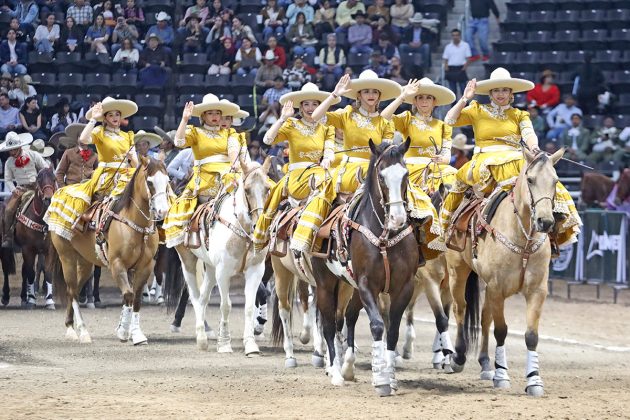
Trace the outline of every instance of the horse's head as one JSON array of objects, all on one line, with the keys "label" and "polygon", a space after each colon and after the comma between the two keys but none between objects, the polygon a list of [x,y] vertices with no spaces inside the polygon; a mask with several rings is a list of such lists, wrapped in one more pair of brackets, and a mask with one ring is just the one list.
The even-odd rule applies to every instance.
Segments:
[{"label": "horse's head", "polygon": [[51,199],[55,191],[57,186],[56,182],[56,178],[52,168],[45,168],[40,170],[38,174],[36,179],[37,191],[37,195],[42,202],[44,206],[44,208],[48,208],[51,202]]},{"label": "horse's head", "polygon": [[542,151],[536,155],[526,150],[524,152],[526,163],[523,168],[520,175],[521,183],[521,188],[525,188],[527,192],[522,198],[530,208],[531,220],[537,232],[549,232],[554,225],[555,221],[553,214],[553,209],[556,192],[556,186],[558,179],[554,166],[562,157],[565,149],[561,149],[549,156]]},{"label": "horse's head", "polygon": [[376,146],[370,138],[369,144],[372,154],[366,182],[366,192],[369,194],[374,186],[378,188],[386,216],[385,227],[390,230],[397,230],[402,228],[405,224],[407,220],[407,212],[405,206],[406,191],[408,174],[403,158],[410,145],[410,139],[399,145],[393,145],[385,142]]},{"label": "horse's head", "polygon": [[157,220],[162,220],[165,216],[169,209],[168,192],[169,179],[166,168],[161,160],[157,160],[145,157],[141,157],[141,167],[138,169],[145,172],[146,182],[150,195],[149,200],[149,207],[153,217]]},{"label": "horse's head", "polygon": [[269,192],[268,173],[271,166],[271,160],[268,156],[262,165],[255,163],[252,164],[245,173],[242,181],[246,200],[249,210],[250,216],[255,223],[261,215]]}]

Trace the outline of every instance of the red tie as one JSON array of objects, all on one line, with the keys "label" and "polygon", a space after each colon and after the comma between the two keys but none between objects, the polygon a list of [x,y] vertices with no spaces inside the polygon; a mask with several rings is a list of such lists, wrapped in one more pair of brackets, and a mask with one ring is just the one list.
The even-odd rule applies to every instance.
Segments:
[{"label": "red tie", "polygon": [[84,162],[87,162],[89,159],[92,153],[90,149],[82,149],[84,150],[80,150],[81,157],[83,158]]},{"label": "red tie", "polygon": [[27,156],[22,155],[15,159],[15,165],[17,168],[21,168],[25,166],[30,162],[30,158]]}]

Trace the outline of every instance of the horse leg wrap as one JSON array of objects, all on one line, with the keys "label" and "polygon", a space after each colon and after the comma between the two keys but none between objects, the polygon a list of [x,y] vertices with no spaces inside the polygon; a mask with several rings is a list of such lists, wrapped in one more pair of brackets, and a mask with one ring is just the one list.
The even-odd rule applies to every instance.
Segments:
[{"label": "horse leg wrap", "polygon": [[398,389],[398,383],[395,377],[396,351],[386,350],[386,366],[385,371],[389,376],[391,389],[394,391]]},{"label": "horse leg wrap", "polygon": [[147,339],[141,330],[140,325],[140,316],[139,312],[133,312],[131,320],[131,330],[130,332],[133,344],[136,345],[143,344],[147,344]]},{"label": "horse leg wrap", "polygon": [[387,364],[385,358],[385,346],[384,341],[380,340],[378,341],[374,341],[372,345],[372,370],[373,378],[372,385],[376,387],[386,385],[390,385],[390,375],[386,370]]},{"label": "horse leg wrap", "polygon": [[345,354],[344,360],[342,368],[342,373],[344,380],[348,381],[352,381],[355,379],[354,366],[356,358],[356,354],[352,348],[347,348]]},{"label": "horse leg wrap", "polygon": [[[527,351],[527,358],[526,377],[528,381],[526,389],[526,392],[530,393],[533,388],[531,387],[539,387],[542,392],[543,382],[540,376],[539,369],[539,364],[538,353],[535,351]],[[533,395],[541,395],[543,394],[531,394]]]},{"label": "horse leg wrap", "polygon": [[124,305],[122,309],[120,318],[119,323],[116,329],[117,336],[121,341],[126,342],[129,338],[129,334],[131,323],[132,311],[132,307]]},{"label": "horse leg wrap", "polygon": [[441,369],[444,359],[444,355],[442,351],[442,347],[441,338],[439,331],[436,331],[432,347],[433,355],[432,362],[434,369]]},{"label": "horse leg wrap", "polygon": [[508,373],[507,361],[506,352],[505,346],[497,346],[495,353],[495,372],[493,380],[495,388],[505,388],[509,387],[510,379]]},{"label": "horse leg wrap", "polygon": [[27,284],[27,304],[31,305],[35,305],[36,303],[36,298],[35,294],[34,283],[29,283],[31,284]]},{"label": "horse leg wrap", "polygon": [[228,322],[221,321],[219,329],[219,335],[217,338],[217,349],[219,353],[232,353],[231,342],[231,338],[229,330]]}]

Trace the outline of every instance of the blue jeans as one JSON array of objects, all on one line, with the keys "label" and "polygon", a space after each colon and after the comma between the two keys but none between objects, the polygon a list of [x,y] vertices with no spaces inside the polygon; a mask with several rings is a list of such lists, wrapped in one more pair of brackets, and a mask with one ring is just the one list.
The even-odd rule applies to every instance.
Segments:
[{"label": "blue jeans", "polygon": [[0,67],[0,72],[13,74],[23,75],[27,73],[27,70],[25,66],[21,64],[11,65],[7,63]]},{"label": "blue jeans", "polygon": [[54,52],[53,45],[50,41],[49,39],[41,39],[43,40],[39,40],[36,44],[37,51],[40,53],[52,53]]},{"label": "blue jeans", "polygon": [[331,74],[335,76],[338,80],[342,77],[343,73],[344,70],[342,66],[338,65],[334,66],[330,71],[327,65],[323,65],[320,67],[320,71],[321,71],[323,75]]},{"label": "blue jeans", "polygon": [[307,55],[316,55],[316,50],[313,46],[309,46],[303,47],[305,46],[296,45],[293,49],[293,56],[296,57]]},{"label": "blue jeans", "polygon": [[283,26],[279,25],[274,27],[270,26],[266,26],[263,30],[263,38],[266,43],[270,37],[274,36],[278,39],[282,38],[284,34],[284,30]]},{"label": "blue jeans", "polygon": [[546,138],[549,140],[559,139],[563,134],[566,129],[568,129],[568,125],[560,124],[555,127],[551,128],[547,133]]},{"label": "blue jeans", "polygon": [[257,72],[257,68],[252,68],[248,70],[239,67],[236,71],[237,75],[243,76],[249,74],[253,75],[255,76]]},{"label": "blue jeans", "polygon": [[372,49],[369,45],[353,45],[352,47],[351,45],[349,52],[353,54],[361,53],[362,54],[371,54],[373,50]]},{"label": "blue jeans", "polygon": [[423,43],[419,48],[412,47],[408,44],[401,44],[399,47],[399,52],[402,54],[415,53],[417,52],[421,54],[424,68],[427,69],[431,67],[431,52],[429,44]]},{"label": "blue jeans", "polygon": [[469,20],[465,36],[465,40],[470,46],[472,56],[480,55],[475,43],[474,36],[477,34],[482,55],[487,56],[489,55],[488,39],[489,31],[489,18],[473,18]]}]

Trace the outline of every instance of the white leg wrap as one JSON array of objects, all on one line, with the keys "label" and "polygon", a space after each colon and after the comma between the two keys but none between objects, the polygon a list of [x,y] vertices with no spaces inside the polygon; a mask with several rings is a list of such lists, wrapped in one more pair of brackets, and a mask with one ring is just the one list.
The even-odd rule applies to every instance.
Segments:
[{"label": "white leg wrap", "polygon": [[343,338],[338,332],[335,336],[334,344],[335,352],[335,357],[333,361],[333,365],[338,366],[340,370],[341,369],[342,363],[342,358],[344,354],[343,343]]},{"label": "white leg wrap", "polygon": [[347,348],[345,354],[341,372],[345,381],[352,381],[355,379],[354,368],[354,364],[356,359],[356,355],[352,348]]},{"label": "white leg wrap", "polygon": [[130,334],[134,345],[147,344],[147,338],[143,333],[140,327],[140,316],[139,312],[133,312],[131,319],[131,327]]},{"label": "white leg wrap", "polygon": [[227,322],[221,321],[219,329],[219,334],[217,338],[217,351],[220,353],[232,353],[233,351],[231,347],[231,338],[229,330],[229,326]]},{"label": "white leg wrap", "polygon": [[377,341],[374,341],[372,345],[372,371],[373,377],[372,386],[382,386],[390,384],[390,375],[386,371],[385,348],[385,343],[381,340]]},{"label": "white leg wrap", "polygon": [[416,336],[415,329],[413,324],[408,324],[406,327],[405,337],[405,341],[403,345],[403,353],[402,357],[405,359],[411,359],[413,355],[414,349],[414,343]]},{"label": "white leg wrap", "polygon": [[509,383],[510,379],[508,373],[508,367],[507,362],[506,351],[505,346],[497,346],[495,353],[495,369],[494,379],[495,387],[502,382],[506,382]]},{"label": "white leg wrap", "polygon": [[27,303],[30,304],[35,305],[36,303],[36,299],[34,287],[34,283],[30,284],[27,284]]},{"label": "white leg wrap", "polygon": [[131,325],[132,307],[130,306],[123,305],[118,326],[117,325],[116,331],[117,337],[122,341],[127,341],[129,338],[129,333]]},{"label": "white leg wrap", "polygon": [[445,331],[440,334],[440,339],[442,350],[447,352],[454,353],[454,348],[452,344],[450,336],[448,332],[449,331]]},{"label": "white leg wrap", "polygon": [[389,375],[390,381],[390,385],[393,391],[398,389],[398,383],[395,377],[396,351],[386,350],[386,365],[385,372]]},{"label": "white leg wrap", "polygon": [[540,376],[538,353],[535,351],[527,351],[527,359],[526,376],[528,381],[527,388],[531,386],[538,386],[543,387],[543,382]]},{"label": "white leg wrap", "polygon": [[436,331],[434,338],[433,344],[432,346],[432,350],[434,353],[441,350],[441,342],[440,335],[439,331]]}]

